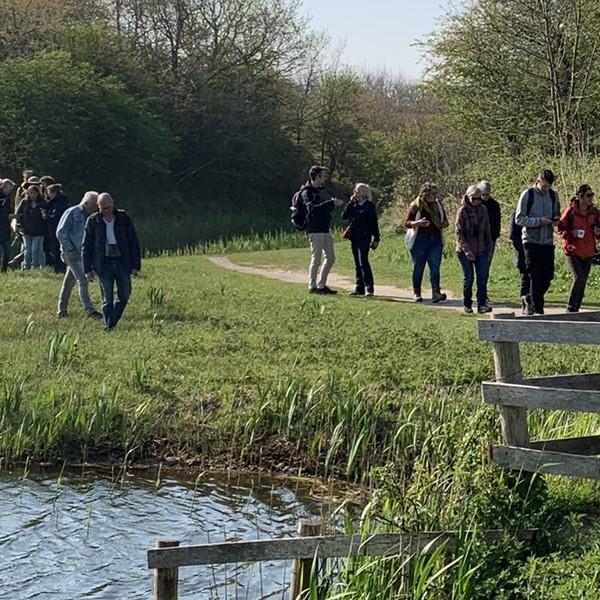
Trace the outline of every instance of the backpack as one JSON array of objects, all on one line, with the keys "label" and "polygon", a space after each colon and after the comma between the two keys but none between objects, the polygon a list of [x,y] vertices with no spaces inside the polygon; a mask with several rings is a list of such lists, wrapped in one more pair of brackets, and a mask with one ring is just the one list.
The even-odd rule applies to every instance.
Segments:
[{"label": "backpack", "polygon": [[[508,236],[513,246],[517,250],[522,247],[522,227],[515,222],[516,210],[511,213],[509,219]],[[534,202],[534,192],[533,188],[529,188],[528,193],[526,211],[525,215],[528,216]],[[554,190],[550,189],[549,192],[553,203],[556,202],[556,196]]]},{"label": "backpack", "polygon": [[291,212],[291,223],[297,230],[302,231],[306,229],[307,223],[307,211],[306,206],[302,197],[302,194],[308,186],[304,185],[293,195],[290,208]]}]

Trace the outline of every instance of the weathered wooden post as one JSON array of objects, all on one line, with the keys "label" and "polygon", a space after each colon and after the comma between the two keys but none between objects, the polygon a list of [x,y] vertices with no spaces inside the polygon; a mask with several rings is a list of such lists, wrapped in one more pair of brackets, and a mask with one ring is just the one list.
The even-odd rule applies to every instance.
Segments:
[{"label": "weathered wooden post", "polygon": [[[493,342],[493,351],[496,381],[504,383],[518,383],[522,381],[522,375],[519,346],[519,342]],[[525,448],[529,446],[529,439],[527,415],[527,408],[503,405],[499,407],[503,440],[505,445]],[[497,313],[492,316],[493,319],[515,319],[515,312],[509,313]]]},{"label": "weathered wooden post", "polygon": [[[289,599],[292,600],[300,600],[306,598],[310,588],[310,580],[312,567],[314,558],[306,559],[295,559],[292,564]],[[316,521],[301,519],[298,525],[298,533],[300,537],[316,536],[320,535],[321,523]],[[316,564],[316,572],[318,572],[318,561]]]},{"label": "weathered wooden post", "polygon": [[[164,569],[155,569],[154,574],[154,591],[153,600],[178,600],[178,568],[166,568]],[[180,542],[172,540],[159,540],[156,544],[156,548],[164,548],[179,547]]]}]

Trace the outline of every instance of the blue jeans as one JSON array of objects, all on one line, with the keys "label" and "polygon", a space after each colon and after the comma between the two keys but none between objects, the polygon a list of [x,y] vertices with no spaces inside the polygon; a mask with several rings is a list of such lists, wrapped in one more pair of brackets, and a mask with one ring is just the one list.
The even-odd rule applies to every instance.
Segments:
[{"label": "blue jeans", "polygon": [[[98,275],[102,299],[102,308],[105,331],[115,327],[121,317],[126,306],[131,292],[131,279],[130,274],[119,259],[106,259],[103,264],[102,270]],[[117,295],[116,300],[114,297],[114,287],[116,283]]]},{"label": "blue jeans", "polygon": [[39,236],[23,235],[24,251],[24,258],[22,266],[22,269],[41,268],[45,265],[44,244],[44,236]]},{"label": "blue jeans", "polygon": [[440,268],[442,257],[443,244],[440,236],[430,236],[417,234],[411,253],[414,267],[413,268],[412,281],[414,291],[420,293],[425,266],[427,264],[429,268],[430,279],[432,290],[440,290]]},{"label": "blue jeans", "polygon": [[362,293],[366,291],[374,292],[374,282],[372,270],[368,258],[370,246],[370,239],[366,240],[352,241],[351,246],[353,256],[355,265],[355,291]]},{"label": "blue jeans", "polygon": [[486,305],[487,295],[487,284],[489,269],[489,257],[487,252],[483,252],[477,255],[475,261],[470,261],[463,252],[457,252],[457,256],[461,265],[463,272],[463,303],[466,308],[472,308],[472,290],[475,277],[477,281],[477,306],[481,307]]}]

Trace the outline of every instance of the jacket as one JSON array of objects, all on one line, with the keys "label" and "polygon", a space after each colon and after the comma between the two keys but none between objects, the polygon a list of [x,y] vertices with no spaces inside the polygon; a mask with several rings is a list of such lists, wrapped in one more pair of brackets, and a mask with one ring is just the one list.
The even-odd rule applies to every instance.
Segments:
[{"label": "jacket", "polygon": [[555,191],[543,193],[537,187],[533,187],[533,203],[528,213],[528,202],[529,190],[525,190],[522,194],[519,200],[515,216],[515,222],[522,227],[522,239],[524,244],[529,243],[543,245],[553,245],[553,225],[541,225],[541,217],[557,221],[560,217],[560,205],[558,195]]},{"label": "jacket", "polygon": [[334,207],[333,199],[323,200],[321,196],[321,189],[316,188],[308,182],[301,194],[301,198],[305,205],[307,213],[306,222],[306,233],[328,233],[330,230],[331,217]]},{"label": "jacket", "polygon": [[[590,207],[587,211],[581,211],[577,204],[571,204],[565,208],[561,216],[558,226],[558,233],[561,238],[561,242],[562,250],[565,255],[571,255],[583,259],[591,258],[596,252],[596,243],[594,225],[600,225],[600,211],[594,207]],[[582,238],[577,232],[583,232]]]},{"label": "jacket", "polygon": [[482,200],[483,206],[487,209],[490,227],[492,241],[495,242],[500,237],[501,229],[501,211],[499,203],[491,197],[487,200]]},{"label": "jacket", "polygon": [[17,209],[16,216],[18,227],[22,230],[25,235],[34,236],[44,236],[46,232],[46,224],[44,220],[42,211],[45,207],[45,202],[38,199],[34,208],[29,198],[26,198],[22,200]]},{"label": "jacket", "polygon": [[[102,273],[105,261],[106,245],[106,226],[100,213],[95,213],[87,218],[82,245],[82,253],[84,272],[88,273],[94,271],[98,274]],[[129,216],[122,210],[114,210],[114,217],[115,221],[114,228],[117,243],[121,256],[118,260],[122,263],[128,273],[141,270],[141,252],[135,228]]]},{"label": "jacket", "polygon": [[51,229],[55,229],[57,226],[63,214],[68,207],[68,199],[62,192],[58,192],[55,197],[47,202],[45,209],[45,220]]},{"label": "jacket", "polygon": [[349,201],[342,214],[343,219],[349,221],[350,235],[350,240],[355,242],[362,241],[370,243],[372,237],[376,242],[380,242],[380,231],[379,233],[377,214],[375,204],[369,200],[360,203]]},{"label": "jacket", "polygon": [[85,210],[81,205],[77,205],[66,210],[61,217],[56,230],[56,236],[60,244],[62,253],[76,253],[81,254],[82,245],[87,217],[88,216]]},{"label": "jacket", "polygon": [[12,213],[11,200],[10,194],[9,196],[0,196],[0,242],[10,241],[11,237],[11,232],[9,215]]},{"label": "jacket", "polygon": [[462,253],[476,257],[481,254],[490,250],[493,243],[491,233],[488,214],[487,210],[483,204],[473,205],[463,200],[463,201],[457,212],[456,221],[456,251]]}]

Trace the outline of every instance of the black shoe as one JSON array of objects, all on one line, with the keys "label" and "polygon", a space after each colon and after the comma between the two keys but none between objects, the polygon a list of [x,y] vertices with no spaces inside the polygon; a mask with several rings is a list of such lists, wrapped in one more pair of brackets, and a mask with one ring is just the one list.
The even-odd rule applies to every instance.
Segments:
[{"label": "black shoe", "polygon": [[525,315],[530,316],[534,314],[534,307],[531,301],[530,300],[528,295],[522,295],[521,298],[522,314]]},{"label": "black shoe", "polygon": [[337,291],[332,289],[327,286],[325,286],[321,288],[318,288],[318,293],[326,295],[332,295],[337,294]]},{"label": "black shoe", "polygon": [[92,319],[97,320],[99,320],[103,318],[103,314],[95,310],[90,312],[89,312],[87,316]]},{"label": "black shoe", "polygon": [[483,305],[478,307],[477,311],[479,314],[483,314],[487,313],[492,312],[493,308],[488,305]]},{"label": "black shoe", "polygon": [[309,288],[309,294],[319,294],[322,292],[316,287],[312,287],[314,288]]},{"label": "black shoe", "polygon": [[66,318],[68,316],[67,311],[59,311],[57,314],[57,318]]},{"label": "black shoe", "polygon": [[470,307],[464,307],[464,309],[463,309],[466,314],[471,314],[473,313],[473,309]]},{"label": "black shoe", "polygon": [[355,289],[349,293],[349,295],[354,296],[362,296],[366,293],[364,291],[358,290]]}]

